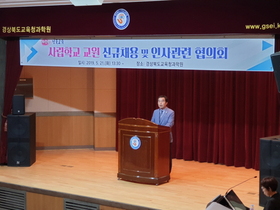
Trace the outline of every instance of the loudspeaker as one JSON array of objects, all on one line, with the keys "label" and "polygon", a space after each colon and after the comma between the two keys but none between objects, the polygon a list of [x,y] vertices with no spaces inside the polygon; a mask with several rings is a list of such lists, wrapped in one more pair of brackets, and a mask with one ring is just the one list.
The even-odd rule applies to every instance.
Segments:
[{"label": "loudspeaker", "polygon": [[24,115],[25,113],[25,99],[24,95],[15,95],[13,96],[12,105],[12,114],[15,115]]},{"label": "loudspeaker", "polygon": [[8,125],[7,123],[8,145],[8,157],[7,166],[31,166],[36,160],[36,122],[36,113],[27,113],[23,115],[8,115],[7,118]]},{"label": "loudspeaker", "polygon": [[274,72],[274,76],[275,78],[278,91],[280,94],[280,52],[276,52],[276,53],[270,55],[271,59]]},{"label": "loudspeaker", "polygon": [[[274,136],[270,137],[260,138],[260,182],[264,177],[271,176],[272,176],[276,178],[279,184],[278,187],[277,191],[280,192],[280,136]],[[263,207],[265,203],[267,198],[266,197],[263,193],[260,187],[259,190],[259,205]]]}]

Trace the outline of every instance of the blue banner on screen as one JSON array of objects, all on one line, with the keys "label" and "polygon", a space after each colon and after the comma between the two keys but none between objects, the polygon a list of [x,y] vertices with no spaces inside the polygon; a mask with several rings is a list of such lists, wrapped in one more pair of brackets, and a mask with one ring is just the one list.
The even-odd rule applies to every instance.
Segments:
[{"label": "blue banner on screen", "polygon": [[113,39],[94,39],[83,39],[79,40],[69,39],[34,39],[22,38],[20,41],[20,59],[21,65],[44,66],[78,67],[103,68],[127,68],[150,69],[167,69],[190,70],[212,70],[235,71],[273,71],[270,55],[274,53],[274,38],[238,39]]}]

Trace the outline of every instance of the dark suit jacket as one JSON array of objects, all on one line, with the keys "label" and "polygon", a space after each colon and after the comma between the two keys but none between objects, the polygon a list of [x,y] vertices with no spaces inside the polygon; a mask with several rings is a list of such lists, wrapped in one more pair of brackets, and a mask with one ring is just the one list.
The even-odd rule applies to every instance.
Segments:
[{"label": "dark suit jacket", "polygon": [[268,198],[268,199],[265,205],[264,210],[280,210],[280,194],[278,193],[274,194],[272,197]]}]

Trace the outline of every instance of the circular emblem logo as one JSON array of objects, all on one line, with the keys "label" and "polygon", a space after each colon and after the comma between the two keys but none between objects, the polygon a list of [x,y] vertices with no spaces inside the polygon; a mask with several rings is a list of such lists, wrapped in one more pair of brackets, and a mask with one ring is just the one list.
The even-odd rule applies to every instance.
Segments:
[{"label": "circular emblem logo", "polygon": [[141,140],[136,136],[132,136],[134,137],[131,137],[130,141],[130,145],[132,149],[136,150],[140,148],[141,144]]},{"label": "circular emblem logo", "polygon": [[113,18],[113,22],[116,28],[120,30],[123,30],[127,28],[130,22],[130,17],[128,12],[124,9],[119,9],[114,13]]},{"label": "circular emblem logo", "polygon": [[41,44],[46,46],[47,45],[51,44],[50,43],[50,41],[46,39],[41,39]]}]

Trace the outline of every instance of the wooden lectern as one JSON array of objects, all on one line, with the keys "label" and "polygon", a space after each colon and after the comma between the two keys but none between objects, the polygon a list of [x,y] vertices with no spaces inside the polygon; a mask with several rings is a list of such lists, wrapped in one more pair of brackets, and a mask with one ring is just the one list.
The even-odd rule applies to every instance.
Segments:
[{"label": "wooden lectern", "polygon": [[169,181],[170,177],[169,173],[170,161],[170,128],[165,126],[161,126],[147,120],[138,118],[127,118],[119,121],[118,124],[118,171],[117,178],[125,180],[135,182],[151,184],[161,184]]}]

